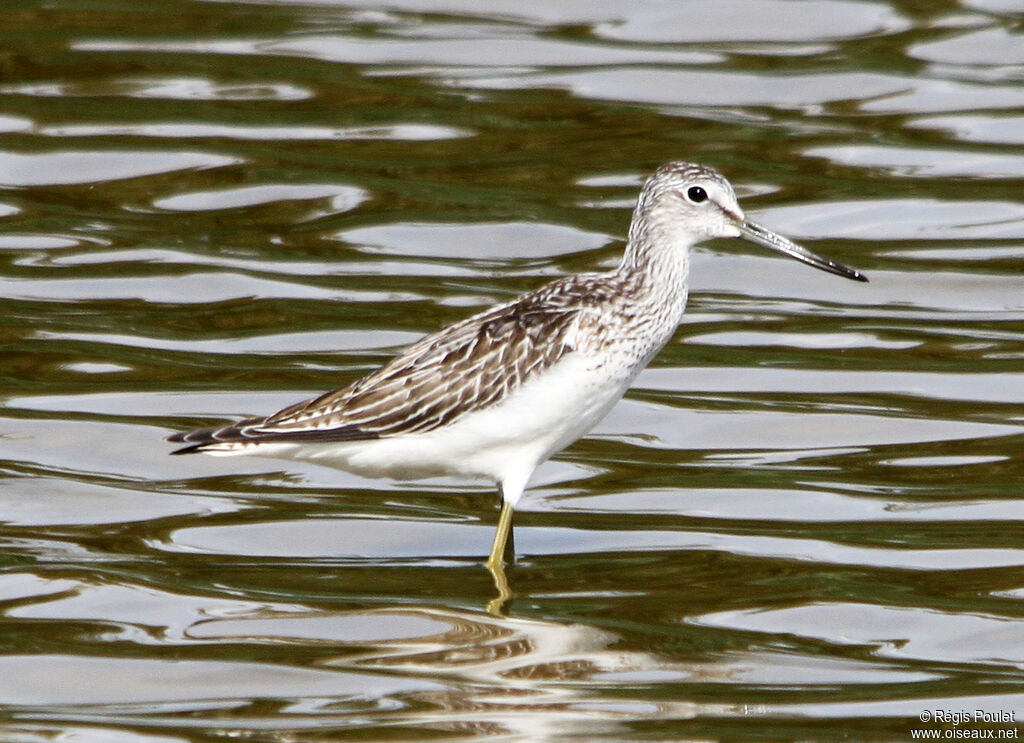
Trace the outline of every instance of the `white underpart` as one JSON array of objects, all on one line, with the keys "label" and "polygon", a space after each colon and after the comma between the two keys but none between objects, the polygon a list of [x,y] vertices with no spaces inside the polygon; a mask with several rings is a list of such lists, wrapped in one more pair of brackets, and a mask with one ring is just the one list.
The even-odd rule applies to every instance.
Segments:
[{"label": "white underpart", "polygon": [[543,373],[531,379],[497,405],[467,414],[447,426],[429,432],[350,442],[246,444],[223,449],[207,449],[207,453],[217,455],[241,454],[312,461],[368,477],[388,477],[403,480],[445,475],[487,479],[500,485],[504,499],[515,505],[535,467],[591,429],[622,396],[640,367],[619,365],[614,369],[573,351]]}]

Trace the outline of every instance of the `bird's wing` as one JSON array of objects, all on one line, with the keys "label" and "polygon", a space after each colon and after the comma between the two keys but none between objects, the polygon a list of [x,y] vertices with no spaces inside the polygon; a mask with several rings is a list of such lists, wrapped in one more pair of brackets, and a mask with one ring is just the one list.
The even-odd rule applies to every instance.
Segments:
[{"label": "bird's wing", "polygon": [[572,349],[573,329],[581,310],[564,293],[552,292],[550,286],[507,304],[484,312],[425,337],[383,367],[351,385],[284,409],[266,418],[253,418],[228,426],[172,435],[169,440],[190,444],[174,453],[185,453],[246,443],[355,441],[431,431],[448,424],[468,413],[494,405],[532,376],[548,368]]}]

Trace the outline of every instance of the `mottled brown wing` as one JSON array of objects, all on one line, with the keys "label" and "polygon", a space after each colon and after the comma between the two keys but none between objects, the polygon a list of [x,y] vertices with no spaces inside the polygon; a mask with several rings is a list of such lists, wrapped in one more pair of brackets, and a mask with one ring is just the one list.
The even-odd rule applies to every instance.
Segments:
[{"label": "mottled brown wing", "polygon": [[430,431],[449,424],[464,414],[491,406],[532,376],[555,363],[572,348],[567,337],[580,309],[568,297],[547,287],[512,303],[487,311],[427,336],[380,369],[349,386],[282,410],[267,418],[251,419],[229,426],[174,435],[171,440],[192,444],[176,453],[186,453],[221,443],[304,442],[354,441]]},{"label": "mottled brown wing", "polygon": [[553,311],[517,305],[450,327],[419,342],[383,368],[350,386],[281,412],[265,421],[260,430],[269,433],[311,429],[328,437],[332,429],[341,432],[354,427],[373,437],[423,432],[446,425],[462,415],[494,404],[533,374],[550,366],[569,349],[562,341],[575,313],[560,308]]}]

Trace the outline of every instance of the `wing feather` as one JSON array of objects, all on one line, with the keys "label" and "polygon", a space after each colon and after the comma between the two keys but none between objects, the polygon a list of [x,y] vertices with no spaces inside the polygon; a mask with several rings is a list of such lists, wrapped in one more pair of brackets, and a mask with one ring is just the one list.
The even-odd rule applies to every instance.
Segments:
[{"label": "wing feather", "polygon": [[270,442],[344,442],[426,432],[442,427],[471,412],[491,406],[534,375],[551,366],[572,349],[573,326],[579,319],[581,305],[570,301],[575,292],[564,290],[571,284],[557,283],[428,335],[380,369],[350,385],[291,406],[265,418],[251,418],[235,424],[172,435],[169,440],[190,444],[174,454]]}]

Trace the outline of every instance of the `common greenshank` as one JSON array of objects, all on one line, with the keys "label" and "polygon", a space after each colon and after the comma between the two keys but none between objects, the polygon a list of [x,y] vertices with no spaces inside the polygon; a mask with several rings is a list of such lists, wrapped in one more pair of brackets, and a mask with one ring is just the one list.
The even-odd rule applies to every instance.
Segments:
[{"label": "common greenshank", "polygon": [[495,482],[503,504],[487,564],[502,590],[507,590],[502,565],[513,560],[512,513],[536,467],[589,431],[623,395],[632,381],[674,334],[683,314],[687,297],[690,247],[713,238],[739,237],[849,280],[868,281],[862,273],[817,255],[770,230],[746,220],[730,183],[712,168],[677,161],[661,167],[645,182],[632,218],[623,260],[610,272],[568,276],[424,337],[377,371],[346,386],[266,416],[170,436],[169,440],[187,445],[174,454],[253,455],[310,460],[364,476],[415,479],[434,476],[463,476]]}]

